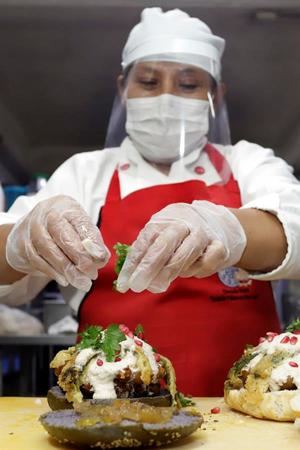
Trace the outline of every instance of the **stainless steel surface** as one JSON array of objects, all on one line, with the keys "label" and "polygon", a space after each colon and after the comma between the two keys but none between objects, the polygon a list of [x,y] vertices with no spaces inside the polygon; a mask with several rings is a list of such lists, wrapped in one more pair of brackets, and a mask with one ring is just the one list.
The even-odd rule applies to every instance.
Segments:
[{"label": "stainless steel surface", "polygon": [[[16,382],[18,387],[18,395],[37,395],[40,382],[47,383],[49,387],[55,384],[55,378],[53,373],[48,367],[55,354],[59,349],[71,346],[76,343],[76,334],[64,335],[51,335],[45,334],[36,336],[0,336],[0,396],[4,393],[3,379],[3,360],[4,356],[11,358],[15,357],[19,358],[20,364],[20,371]],[[46,380],[40,380],[41,372],[39,369],[39,363],[42,361],[46,366],[46,370],[43,370],[43,377],[46,371]]]},{"label": "stainless steel surface", "polygon": [[36,336],[0,336],[0,346],[52,346],[56,345],[63,346],[71,346],[75,344],[76,340],[76,334],[64,335],[55,335],[43,334]]}]

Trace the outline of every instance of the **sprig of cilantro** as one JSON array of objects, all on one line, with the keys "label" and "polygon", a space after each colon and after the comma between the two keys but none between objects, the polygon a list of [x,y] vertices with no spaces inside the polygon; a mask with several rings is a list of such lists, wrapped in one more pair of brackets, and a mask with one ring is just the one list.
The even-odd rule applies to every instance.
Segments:
[{"label": "sprig of cilantro", "polygon": [[232,369],[234,374],[237,375],[239,375],[242,370],[257,354],[258,353],[244,353],[239,360],[235,362]]},{"label": "sprig of cilantro", "polygon": [[120,331],[119,327],[120,326],[116,324],[112,324],[105,330],[104,337],[102,344],[102,349],[106,355],[106,359],[109,363],[110,362],[114,361],[115,358],[120,349],[120,343],[126,339],[125,334]]},{"label": "sprig of cilantro", "polygon": [[[124,244],[117,242],[113,247],[115,251],[117,258],[115,265],[115,273],[118,275],[120,273],[123,266],[129,250],[130,246],[126,244]],[[117,291],[118,291],[117,280],[113,280],[113,289]]]},{"label": "sprig of cilantro", "polygon": [[114,361],[115,358],[120,350],[120,343],[126,339],[125,334],[119,329],[119,325],[115,324],[111,324],[105,329],[99,326],[91,326],[87,328],[80,334],[81,340],[79,344],[77,344],[77,349],[81,350],[87,348],[91,348],[95,350],[99,350],[104,352],[107,361],[110,362]]},{"label": "sprig of cilantro", "polygon": [[293,332],[297,330],[300,330],[300,318],[298,317],[288,325],[285,330],[287,332]]},{"label": "sprig of cilantro", "polygon": [[79,335],[81,339],[77,347],[80,350],[87,348],[91,348],[95,350],[101,350],[102,333],[102,329],[103,330],[101,326],[89,326],[81,333]]},{"label": "sprig of cilantro", "polygon": [[119,274],[122,268],[129,250],[130,249],[130,245],[124,244],[118,242],[113,247],[116,253],[117,259],[115,266],[115,271],[117,275]]}]

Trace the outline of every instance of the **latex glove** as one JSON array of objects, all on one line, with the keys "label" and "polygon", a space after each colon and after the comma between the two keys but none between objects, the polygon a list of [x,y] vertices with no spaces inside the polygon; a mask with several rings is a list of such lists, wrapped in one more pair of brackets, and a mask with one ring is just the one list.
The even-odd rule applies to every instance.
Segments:
[{"label": "latex glove", "polygon": [[70,284],[79,289],[85,291],[90,289],[93,280],[97,278],[99,268],[103,267],[108,261],[110,254],[104,244],[98,228],[94,224],[78,202],[71,197],[61,195],[52,197],[37,204],[32,211],[15,224],[8,236],[6,247],[6,258],[9,265],[17,271],[25,273],[42,273],[64,286]]},{"label": "latex glove", "polygon": [[146,289],[152,292],[156,293],[165,291],[176,277],[206,277],[220,270],[233,265],[239,261],[246,246],[246,235],[239,221],[228,208],[205,201],[195,201],[191,204],[181,203],[170,205],[153,215],[131,247],[117,281],[117,289],[121,292],[125,292],[130,289],[136,292],[140,292]]}]

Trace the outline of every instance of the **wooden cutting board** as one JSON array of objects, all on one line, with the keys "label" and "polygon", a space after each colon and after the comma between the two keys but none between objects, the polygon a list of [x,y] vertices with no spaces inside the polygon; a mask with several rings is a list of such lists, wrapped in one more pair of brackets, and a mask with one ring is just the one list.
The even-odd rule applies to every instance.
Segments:
[{"label": "wooden cutting board", "polygon": [[[300,450],[300,431],[291,423],[281,423],[256,419],[230,410],[221,398],[204,398],[196,400],[198,407],[202,413],[205,421],[201,429],[188,438],[182,441],[167,447],[169,449],[179,449],[192,450],[196,449],[209,450]],[[70,448],[59,444],[50,438],[39,423],[38,418],[41,414],[49,410],[46,400],[37,398],[4,397],[0,399],[0,450],[70,450]],[[220,407],[221,411],[219,414],[211,414],[210,410],[214,407]]]}]

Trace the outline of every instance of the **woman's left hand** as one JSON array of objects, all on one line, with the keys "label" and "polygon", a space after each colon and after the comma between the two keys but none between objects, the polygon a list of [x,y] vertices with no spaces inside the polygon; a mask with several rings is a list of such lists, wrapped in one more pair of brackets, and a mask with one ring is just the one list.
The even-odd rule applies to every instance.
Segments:
[{"label": "woman's left hand", "polygon": [[169,205],[157,213],[153,215],[131,247],[117,281],[117,289],[121,292],[125,292],[129,289],[136,292],[147,290],[154,293],[166,291],[172,281],[178,277],[206,277],[220,270],[238,263],[245,249],[247,240],[243,227],[235,216],[228,208],[205,201],[195,201],[191,204],[181,203]]}]

